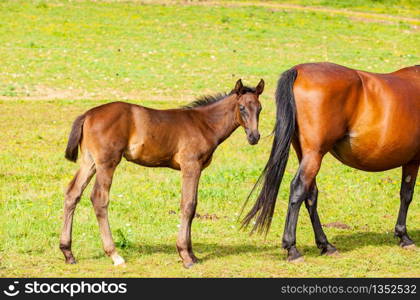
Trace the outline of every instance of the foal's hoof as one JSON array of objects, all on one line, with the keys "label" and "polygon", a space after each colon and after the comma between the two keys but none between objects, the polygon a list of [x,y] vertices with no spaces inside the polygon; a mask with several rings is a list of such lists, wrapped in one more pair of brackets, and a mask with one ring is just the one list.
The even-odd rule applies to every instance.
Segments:
[{"label": "foal's hoof", "polygon": [[198,258],[193,255],[192,257],[192,261],[195,265],[196,262],[197,264],[199,260],[198,259]]},{"label": "foal's hoof", "polygon": [[113,263],[114,267],[123,268],[127,267],[126,266],[126,264],[124,260],[121,261],[117,262],[115,262]]},{"label": "foal's hoof", "polygon": [[184,268],[188,269],[194,266],[199,261],[195,255],[190,255],[190,256],[187,261],[183,261],[183,264]]},{"label": "foal's hoof", "polygon": [[195,264],[196,263],[192,261],[190,262],[184,262],[183,264],[184,268],[188,269],[192,268]]},{"label": "foal's hoof", "polygon": [[111,255],[111,257],[113,261],[114,266],[124,267],[126,266],[125,261],[122,257],[115,253],[116,254]]},{"label": "foal's hoof", "polygon": [[65,262],[67,264],[76,264],[76,260],[73,258],[68,258],[70,259],[66,259]]}]

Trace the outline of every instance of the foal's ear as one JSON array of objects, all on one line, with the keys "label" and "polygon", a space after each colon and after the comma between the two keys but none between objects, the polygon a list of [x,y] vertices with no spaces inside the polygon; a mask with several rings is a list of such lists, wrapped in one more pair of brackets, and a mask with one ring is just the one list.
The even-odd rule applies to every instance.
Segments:
[{"label": "foal's ear", "polygon": [[259,95],[263,93],[264,89],[265,83],[263,79],[261,79],[256,88],[256,94]]},{"label": "foal's ear", "polygon": [[241,79],[240,79],[236,82],[233,92],[239,95],[243,87],[243,85]]}]

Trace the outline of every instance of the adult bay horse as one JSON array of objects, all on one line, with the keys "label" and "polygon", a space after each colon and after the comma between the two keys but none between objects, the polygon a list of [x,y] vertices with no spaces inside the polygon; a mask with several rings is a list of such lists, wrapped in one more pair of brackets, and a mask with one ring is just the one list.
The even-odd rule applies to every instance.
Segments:
[{"label": "adult bay horse", "polygon": [[315,236],[316,243],[322,254],[333,254],[338,250],[329,243],[321,225],[317,210],[317,199],[318,193],[316,178],[324,155],[329,152],[345,165],[365,171],[383,171],[402,166],[402,176],[399,213],[395,229],[395,235],[400,238],[400,246],[413,248],[414,244],[406,232],[406,218],[409,205],[412,200],[420,159],[420,66],[408,67],[389,74],[378,74],[355,70],[331,63],[310,63],[298,65],[283,73],[278,83],[276,94],[277,115],[273,143],[270,156],[259,181],[262,187],[255,204],[243,220],[244,227],[255,217],[254,230],[267,232],[270,226],[279,189],[288,158],[291,143],[300,162],[298,170],[290,186],[290,196],[282,245],[288,252],[288,261],[302,260],[301,255],[296,247],[296,228],[300,206],[304,202],[310,216]]},{"label": "adult bay horse", "polygon": [[71,250],[72,223],[74,211],[84,190],[92,177],[96,172],[96,180],[91,195],[91,199],[98,222],[105,253],[112,258],[114,265],[124,264],[124,259],[118,255],[112,237],[108,219],[109,192],[114,172],[123,156],[129,161],[148,167],[166,167],[182,171],[181,223],[176,246],[185,267],[191,267],[197,260],[192,250],[191,235],[191,224],[196,211],[198,183],[202,170],[208,166],[217,147],[240,126],[245,129],[248,141],[252,145],[257,144],[260,137],[258,125],[261,108],[259,97],[264,88],[264,80],[260,81],[256,88],[245,87],[239,79],[231,93],[204,97],[183,108],[164,110],[158,110],[122,102],[109,103],[91,109],[77,118],[73,124],[65,154],[66,158],[73,162],[77,160],[79,144],[81,151],[80,168],[70,183],[65,194],[64,215],[64,223],[60,240],[60,247],[67,263],[76,263]]}]

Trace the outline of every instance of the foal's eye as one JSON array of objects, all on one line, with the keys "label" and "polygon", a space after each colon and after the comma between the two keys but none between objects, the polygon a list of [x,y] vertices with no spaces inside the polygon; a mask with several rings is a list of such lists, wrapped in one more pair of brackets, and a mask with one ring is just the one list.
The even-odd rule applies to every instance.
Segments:
[{"label": "foal's eye", "polygon": [[241,111],[245,111],[245,107],[243,105],[239,105],[240,112]]}]

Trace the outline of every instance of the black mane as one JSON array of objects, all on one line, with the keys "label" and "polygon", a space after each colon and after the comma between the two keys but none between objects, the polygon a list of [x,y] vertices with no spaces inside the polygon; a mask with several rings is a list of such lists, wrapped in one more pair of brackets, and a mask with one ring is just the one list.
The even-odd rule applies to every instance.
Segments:
[{"label": "black mane", "polygon": [[182,107],[188,109],[189,109],[197,107],[206,106],[216,102],[220,101],[230,95],[224,92],[223,93],[219,93],[214,95],[207,95],[201,96],[192,102]]},{"label": "black mane", "polygon": [[[213,95],[207,95],[201,96],[192,102],[182,107],[186,109],[190,109],[198,107],[206,106],[216,102],[218,102],[233,94],[235,92],[233,91],[229,92],[231,93],[225,93],[227,92],[220,93]],[[256,92],[255,88],[247,87],[248,86],[244,86],[241,90],[241,94],[244,94],[250,92],[250,93],[254,93]]]}]

